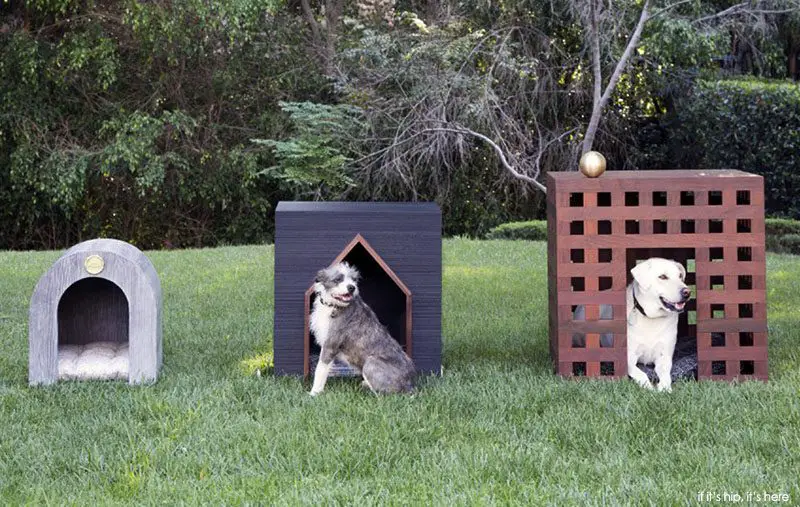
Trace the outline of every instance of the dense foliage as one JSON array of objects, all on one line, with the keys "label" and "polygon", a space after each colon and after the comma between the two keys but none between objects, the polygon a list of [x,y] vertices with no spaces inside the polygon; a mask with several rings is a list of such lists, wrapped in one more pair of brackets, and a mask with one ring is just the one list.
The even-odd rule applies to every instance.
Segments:
[{"label": "dense foliage", "polygon": [[303,61],[301,26],[295,18],[277,11],[268,3],[244,0],[156,2],[75,2],[64,0],[31,2],[4,7],[5,30],[0,35],[0,231],[0,248],[61,247],[93,236],[113,236],[147,247],[202,245],[230,242],[254,242],[268,238],[272,203],[281,193],[280,180],[260,174],[273,160],[268,151],[256,149],[249,139],[259,134],[284,131],[287,123],[276,102],[288,89],[297,97],[319,98],[318,74],[297,64]]},{"label": "dense foliage", "polygon": [[800,234],[787,234],[789,235],[782,236],[779,241],[779,247],[776,251],[800,255]]},{"label": "dense foliage", "polygon": [[663,163],[671,163],[674,167],[689,168],[735,168],[765,176],[766,208],[768,215],[800,218],[800,202],[797,198],[797,191],[800,187],[800,88],[793,83],[749,80],[728,80],[715,82],[700,81],[679,104],[674,115],[663,120],[664,137],[660,146],[665,149]]},{"label": "dense foliage", "polygon": [[766,237],[766,248],[771,251],[800,254],[800,221],[791,219],[781,218],[767,218],[765,221]]},{"label": "dense foliage", "polygon": [[790,234],[800,234],[800,220],[796,220],[783,218],[767,218],[765,222],[766,235],[771,236],[780,236]]},{"label": "dense foliage", "polygon": [[[445,233],[481,236],[500,222],[543,217],[543,195],[505,170],[497,150],[516,168],[532,173],[573,169],[593,101],[585,3],[572,0],[458,1],[344,0],[169,0],[139,1],[11,0],[0,3],[0,248],[59,248],[93,236],[116,237],[147,248],[262,242],[272,237],[274,204],[281,199],[436,200],[443,208]],[[785,91],[734,92],[730,85],[700,85],[689,102],[681,101],[699,75],[715,75],[714,58],[730,50],[745,73],[779,75],[782,48],[796,52],[798,20],[794,14],[729,16],[710,28],[692,22],[739,4],[717,0],[682,3],[650,20],[605,112],[595,145],[617,170],[667,163],[666,167],[724,165],[770,171],[771,210],[796,217],[787,200],[796,138],[777,127],[796,120],[782,113],[795,95]],[[602,75],[609,76],[642,9],[638,0],[598,2]],[[705,133],[704,143],[737,143],[738,158],[698,149],[675,154],[669,150],[694,132]],[[740,132],[760,135],[756,149],[741,145]],[[731,96],[727,109],[713,103],[723,93]],[[727,128],[748,111],[752,113],[738,128]],[[754,97],[764,102],[749,111],[748,101]],[[671,3],[654,0],[654,12]],[[472,132],[482,134],[497,145],[496,149]],[[757,116],[765,113],[773,119],[759,123]],[[749,19],[766,19],[754,29]]]}]

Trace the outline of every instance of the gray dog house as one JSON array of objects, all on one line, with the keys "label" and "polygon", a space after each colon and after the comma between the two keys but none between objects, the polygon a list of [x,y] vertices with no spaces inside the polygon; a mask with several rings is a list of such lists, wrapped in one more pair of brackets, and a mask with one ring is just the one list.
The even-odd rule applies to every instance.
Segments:
[{"label": "gray dog house", "polygon": [[29,317],[29,381],[31,385],[53,383],[60,379],[122,378],[132,384],[156,381],[162,361],[161,288],[157,272],[147,257],[135,247],[122,241],[110,239],[95,239],[78,244],[65,252],[39,281],[32,296]]},{"label": "gray dog house", "polygon": [[376,314],[381,322],[412,358],[418,371],[422,373],[439,373],[441,369],[441,213],[436,203],[318,202],[280,202],[276,210],[275,257],[274,365],[276,374],[308,375],[313,369],[318,348],[307,326],[313,299],[313,281],[318,270],[340,261],[349,262],[361,272],[360,293]]}]

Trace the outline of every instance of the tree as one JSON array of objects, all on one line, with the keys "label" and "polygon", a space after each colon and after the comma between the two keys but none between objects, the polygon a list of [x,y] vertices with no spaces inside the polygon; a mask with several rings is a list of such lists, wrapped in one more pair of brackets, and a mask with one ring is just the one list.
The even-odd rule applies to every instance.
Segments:
[{"label": "tree", "polygon": [[[648,64],[638,49],[649,22],[663,16],[694,27],[697,32],[725,30],[739,20],[761,20],[798,10],[797,1],[760,1],[718,6],[715,2],[697,2],[678,0],[654,6],[652,1],[588,1],[527,3],[528,9],[510,10],[491,30],[458,31],[469,23],[454,21],[432,29],[429,34],[410,33],[386,39],[375,33],[367,33],[357,52],[359,64],[377,62],[366,69],[345,65],[352,52],[343,54],[345,88],[367,103],[376,133],[371,149],[361,160],[367,181],[379,181],[381,187],[403,185],[411,188],[413,198],[420,183],[435,184],[447,180],[446,171],[460,162],[465,164],[472,145],[466,138],[486,143],[496,155],[505,174],[543,191],[547,190],[538,180],[543,167],[577,167],[577,157],[594,147],[610,102],[618,91],[620,81],[634,69]],[[419,175],[418,167],[443,169],[446,173]]]}]

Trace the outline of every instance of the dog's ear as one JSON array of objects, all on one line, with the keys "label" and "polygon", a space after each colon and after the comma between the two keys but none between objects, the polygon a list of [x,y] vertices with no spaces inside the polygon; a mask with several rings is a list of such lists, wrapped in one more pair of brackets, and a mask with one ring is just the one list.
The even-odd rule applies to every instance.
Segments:
[{"label": "dog's ear", "polygon": [[684,266],[679,262],[675,261],[672,261],[678,266],[679,270],[681,273],[681,279],[684,280],[685,280],[686,276],[686,270]]},{"label": "dog's ear", "polygon": [[325,278],[325,270],[319,270],[316,275],[314,281],[316,283],[322,283]]},{"label": "dog's ear", "polygon": [[655,280],[655,274],[653,270],[651,261],[649,259],[638,264],[630,271],[634,279],[644,290],[648,290],[651,287]]}]

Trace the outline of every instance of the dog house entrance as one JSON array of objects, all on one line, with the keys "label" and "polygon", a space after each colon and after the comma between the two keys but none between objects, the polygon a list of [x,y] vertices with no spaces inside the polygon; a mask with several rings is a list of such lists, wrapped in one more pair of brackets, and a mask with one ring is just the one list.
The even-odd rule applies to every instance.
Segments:
[{"label": "dog house entrance", "polygon": [[[679,316],[677,338],[673,360],[673,377],[697,378],[697,279],[695,250],[691,248],[641,248],[637,249],[626,249],[626,262],[627,284],[631,283],[633,279],[631,271],[637,264],[651,257],[660,257],[678,262],[686,268],[686,274],[685,283],[691,291],[691,299],[687,302],[684,310]],[[640,365],[652,380],[656,378],[653,365]]]},{"label": "dog house entrance", "polygon": [[59,302],[57,312],[58,326],[58,376],[59,380],[90,379],[128,379],[129,361],[129,311],[127,298],[121,289],[114,283],[106,279],[93,277],[77,281],[64,292]]},{"label": "dog house entrance", "polygon": [[[332,264],[344,261],[355,267],[361,273],[361,279],[358,285],[360,294],[363,299],[375,313],[379,320],[387,329],[390,334],[403,348],[407,355],[411,355],[412,308],[410,291],[407,287],[359,233],[351,242],[336,258]],[[305,293],[305,375],[312,373],[319,358],[320,349],[309,329],[309,317],[316,296],[312,286]],[[330,375],[347,376],[357,375],[352,369],[336,361]]]}]

